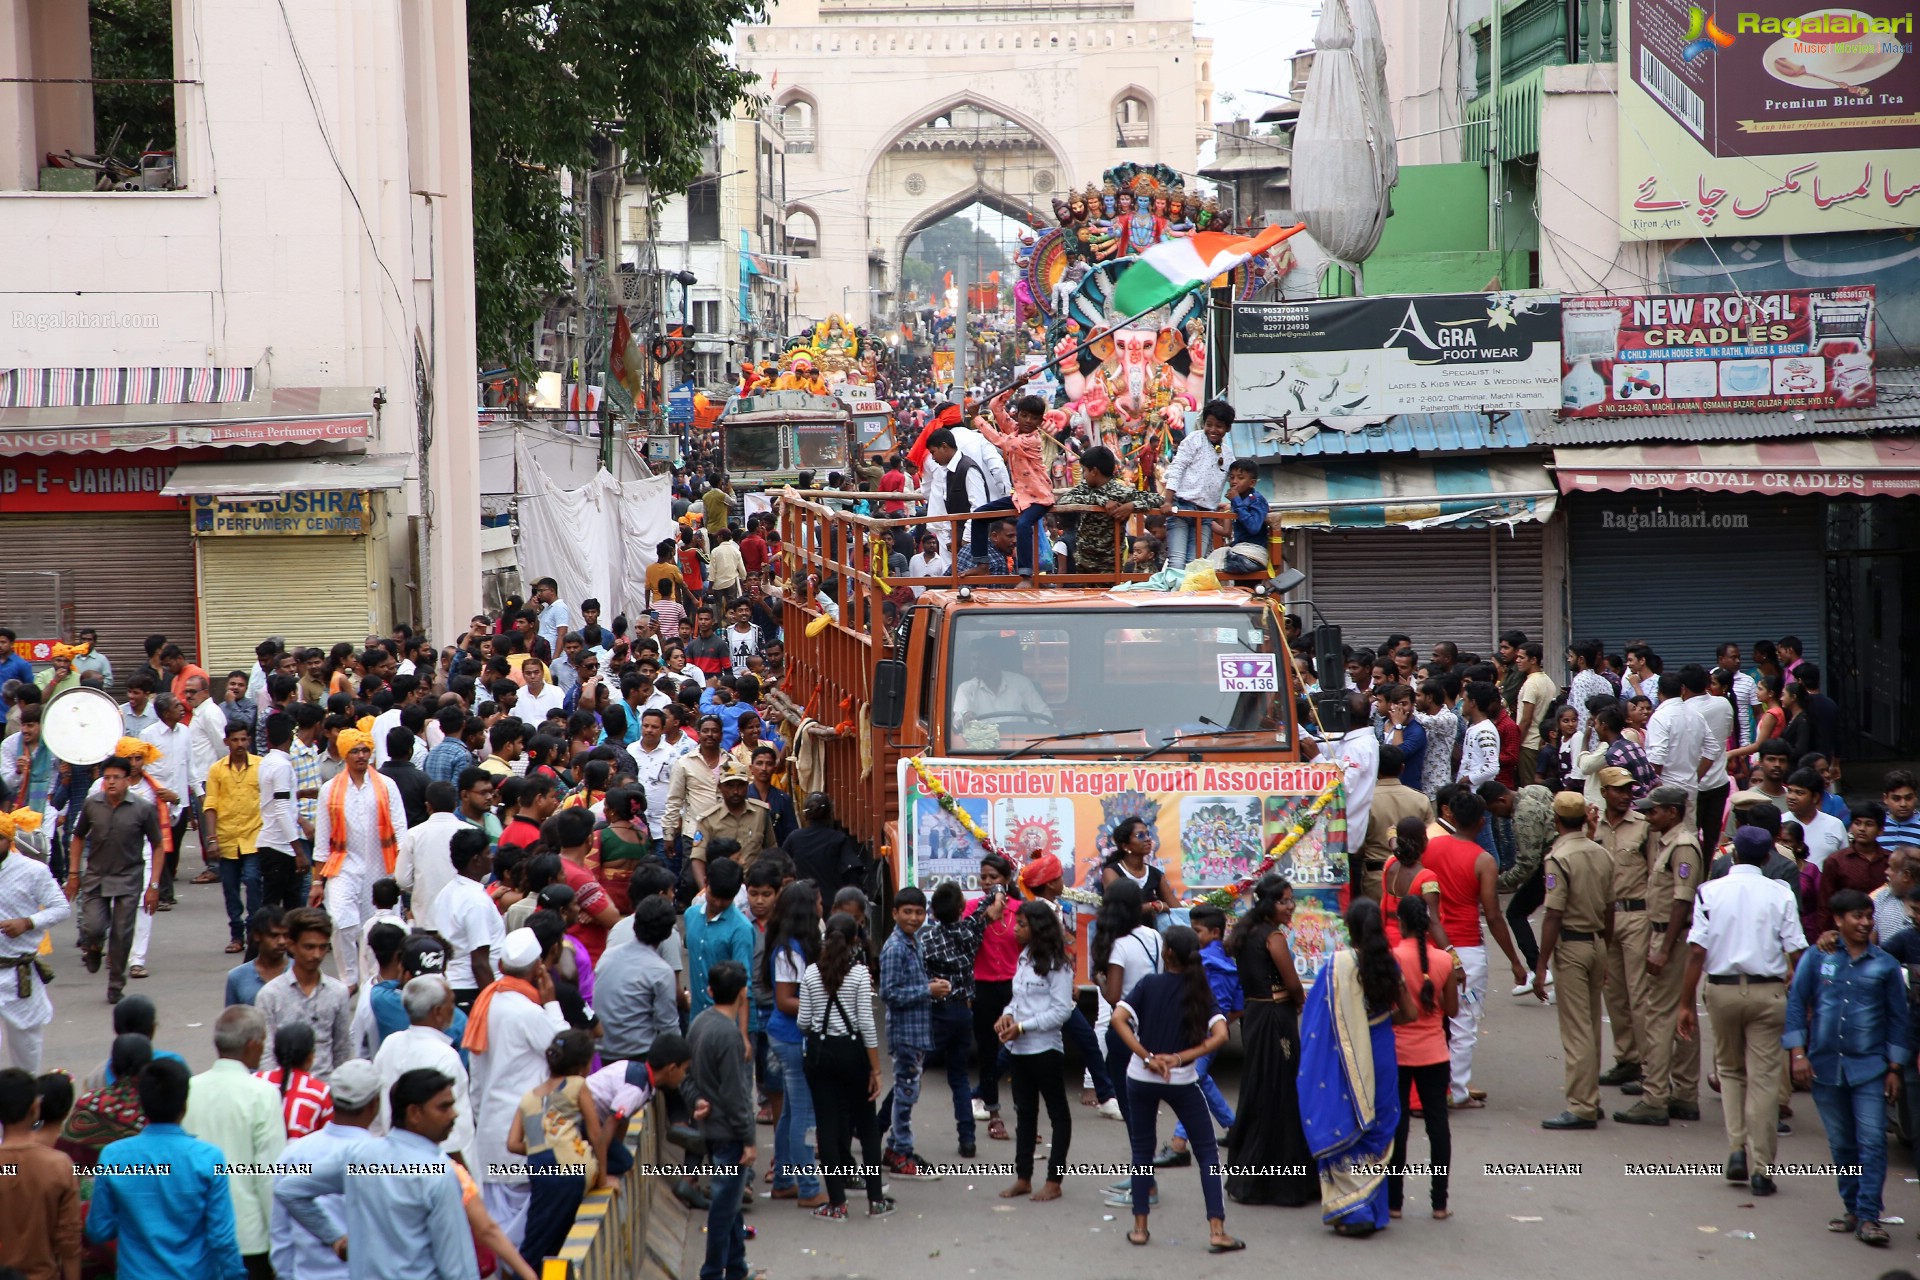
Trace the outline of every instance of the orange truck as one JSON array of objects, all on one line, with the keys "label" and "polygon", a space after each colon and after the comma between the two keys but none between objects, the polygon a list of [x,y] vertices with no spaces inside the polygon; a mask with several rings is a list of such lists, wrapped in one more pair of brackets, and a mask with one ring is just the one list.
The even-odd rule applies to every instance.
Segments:
[{"label": "orange truck", "polygon": [[[801,771],[831,795],[836,816],[873,856],[875,896],[884,903],[898,884],[977,886],[981,834],[1019,859],[1051,852],[1061,859],[1069,888],[1096,887],[1115,823],[1136,814],[1148,820],[1160,865],[1183,893],[1235,883],[1281,844],[1304,799],[1324,792],[1334,774],[1324,765],[1303,764],[1295,720],[1296,692],[1278,597],[1265,573],[1200,593],[1117,589],[1143,575],[1047,575],[1037,590],[1008,577],[890,578],[872,571],[897,526],[953,523],[956,536],[968,536],[964,517],[868,518],[786,490],[779,499],[784,576],[797,583],[783,598],[787,659],[782,693],[812,718],[811,768]],[[1347,876],[1340,825],[1294,842],[1280,866],[1301,891],[1327,888],[1335,899]]]}]

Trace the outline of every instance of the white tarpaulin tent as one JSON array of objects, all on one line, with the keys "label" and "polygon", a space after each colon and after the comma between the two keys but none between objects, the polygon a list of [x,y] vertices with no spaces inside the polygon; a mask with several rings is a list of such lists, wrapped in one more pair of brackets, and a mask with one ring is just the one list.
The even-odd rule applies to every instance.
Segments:
[{"label": "white tarpaulin tent", "polygon": [[561,597],[577,607],[581,599],[598,598],[605,616],[638,613],[645,605],[645,568],[654,561],[653,546],[673,534],[670,476],[660,476],[621,483],[603,469],[578,488],[558,488],[523,440],[516,446],[519,475],[517,558],[524,581],[550,576],[557,581]]},{"label": "white tarpaulin tent", "polygon": [[1315,242],[1336,262],[1353,270],[1374,250],[1390,208],[1390,193],[1398,178],[1397,143],[1387,105],[1384,42],[1373,0],[1327,0],[1315,36],[1316,51],[1293,140],[1291,178],[1293,207]]}]

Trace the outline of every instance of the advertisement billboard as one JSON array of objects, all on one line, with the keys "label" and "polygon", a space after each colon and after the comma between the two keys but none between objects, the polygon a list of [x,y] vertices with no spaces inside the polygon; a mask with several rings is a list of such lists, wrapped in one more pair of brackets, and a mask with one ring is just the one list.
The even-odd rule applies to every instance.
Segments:
[{"label": "advertisement billboard", "polygon": [[[1340,771],[1323,766],[1291,763],[1001,763],[927,758],[922,764],[958,807],[997,844],[1023,861],[1047,853],[1061,859],[1066,888],[1096,889],[1102,862],[1114,852],[1110,833],[1119,822],[1136,815],[1146,821],[1154,843],[1150,856],[1183,897],[1237,882],[1256,869]],[[1275,868],[1296,885],[1295,948],[1303,979],[1310,982],[1327,950],[1339,944],[1339,897],[1348,880],[1345,810],[1336,800]],[[922,787],[910,761],[901,760],[899,774],[903,881],[929,890],[951,879],[970,892],[977,890],[981,847],[961,822]]]},{"label": "advertisement billboard", "polygon": [[1318,302],[1244,304],[1234,307],[1230,398],[1243,418],[1281,420],[1291,414],[1331,417],[1557,407],[1560,401],[1560,300],[1558,294],[1501,292],[1338,299]]},{"label": "advertisement billboard", "polygon": [[1561,411],[1567,417],[1637,416],[1689,412],[1750,412],[1861,407],[1874,403],[1875,289],[1869,285],[1829,289],[1623,297],[1569,297],[1563,300]]},{"label": "advertisement billboard", "polygon": [[1847,0],[1823,7],[1805,0],[1746,0],[1737,8],[1703,6],[1690,0],[1619,0],[1624,38],[1619,89],[1620,221],[1625,239],[1653,239],[1817,233],[1910,226],[1920,219],[1920,139],[1920,63],[1914,55],[1913,13],[1898,0]]}]

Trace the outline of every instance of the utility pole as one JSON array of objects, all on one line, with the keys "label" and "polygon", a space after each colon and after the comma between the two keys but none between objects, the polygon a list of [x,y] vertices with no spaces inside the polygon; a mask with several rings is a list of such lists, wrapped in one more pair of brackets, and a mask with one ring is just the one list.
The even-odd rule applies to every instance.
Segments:
[{"label": "utility pole", "polygon": [[964,405],[967,386],[969,294],[970,290],[969,263],[963,254],[956,263],[954,275],[957,287],[953,334],[954,354],[954,389],[957,400]]},{"label": "utility pole", "polygon": [[[1490,31],[1490,84],[1487,139],[1489,250],[1499,253],[1502,247],[1501,226],[1502,222],[1503,168],[1501,159],[1500,136],[1501,123],[1500,102],[1502,87],[1502,39],[1503,27],[1502,0],[1493,0]],[[1505,263],[1499,264],[1503,277]]]}]

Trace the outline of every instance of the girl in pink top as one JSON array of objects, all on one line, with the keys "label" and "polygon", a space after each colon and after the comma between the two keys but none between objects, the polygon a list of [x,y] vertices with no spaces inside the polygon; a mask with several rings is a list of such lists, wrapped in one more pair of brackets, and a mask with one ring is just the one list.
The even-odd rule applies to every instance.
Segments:
[{"label": "girl in pink top", "polygon": [[[1013,979],[1020,949],[1014,933],[1014,911],[1008,910],[987,926],[974,963],[975,989],[973,1012],[980,1081],[974,1093],[975,1120],[986,1120],[990,1140],[1009,1140],[1009,1135],[999,1111],[998,1062],[1002,1044],[993,1027],[1011,1000]],[[1011,893],[1015,874],[1010,862],[995,853],[983,857],[978,881],[985,894]],[[983,908],[990,898],[984,896],[969,905],[968,914]]]},{"label": "girl in pink top", "polygon": [[[1448,1110],[1449,1060],[1444,1020],[1457,1013],[1463,972],[1450,952],[1428,941],[1430,919],[1426,897],[1412,892],[1399,899],[1397,907],[1399,940],[1392,948],[1410,991],[1415,993],[1419,1016],[1412,1022],[1394,1025],[1401,1109],[1391,1157],[1393,1170],[1405,1169],[1411,1118],[1409,1095],[1417,1087],[1429,1145],[1432,1214],[1437,1220],[1449,1217],[1447,1167],[1452,1156]],[[1404,1174],[1395,1171],[1388,1176],[1389,1216],[1399,1218],[1402,1211]]]}]

